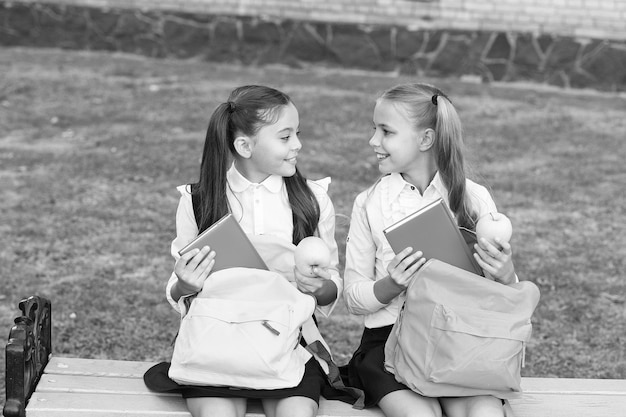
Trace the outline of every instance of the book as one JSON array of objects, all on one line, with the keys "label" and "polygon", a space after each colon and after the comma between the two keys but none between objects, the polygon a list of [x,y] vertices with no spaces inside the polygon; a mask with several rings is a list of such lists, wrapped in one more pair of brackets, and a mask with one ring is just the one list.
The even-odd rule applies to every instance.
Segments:
[{"label": "book", "polygon": [[483,272],[473,256],[473,251],[470,247],[472,243],[472,232],[464,228],[462,233],[442,199],[438,199],[387,228],[383,232],[390,245],[396,254],[408,247],[412,247],[414,252],[421,251],[426,259],[434,258],[482,276]]},{"label": "book", "polygon": [[235,218],[229,213],[228,213],[195,238],[195,239],[179,251],[180,256],[195,248],[200,249],[205,246],[209,246],[215,253],[215,263],[212,270],[213,272],[228,268],[237,267],[243,267],[269,270],[267,266]]}]

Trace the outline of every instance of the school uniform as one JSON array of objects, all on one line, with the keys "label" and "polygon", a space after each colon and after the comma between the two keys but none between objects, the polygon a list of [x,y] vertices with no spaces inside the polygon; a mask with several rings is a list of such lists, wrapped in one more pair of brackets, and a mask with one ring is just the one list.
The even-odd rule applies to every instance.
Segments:
[{"label": "school uniform", "polygon": [[[384,229],[441,197],[449,207],[448,192],[438,172],[422,194],[416,187],[409,183],[397,172],[384,176],[374,185],[357,196],[353,208],[346,247],[346,263],[344,277],[344,297],[347,308],[351,313],[363,316],[365,327],[360,344],[344,371],[347,376],[349,385],[361,389],[365,392],[365,406],[377,405],[380,399],[391,392],[409,388],[395,380],[395,376],[384,369],[384,346],[393,325],[405,300],[405,293],[401,294],[387,304],[380,303],[373,292],[375,282],[388,276],[387,267],[395,255],[383,233]],[[486,188],[468,179],[466,183],[466,191],[472,206],[478,216],[497,211],[494,201]]]},{"label": "school uniform", "polygon": [[[252,183],[239,173],[233,164],[227,172],[227,196],[230,210],[245,232],[253,239],[267,237],[291,244],[293,229],[292,213],[284,180],[281,176],[273,175],[260,183]],[[162,392],[169,391],[181,392],[184,398],[197,397],[250,398],[285,398],[293,396],[304,396],[318,402],[320,395],[330,398],[348,400],[344,393],[336,391],[329,383],[325,370],[316,359],[312,358],[307,362],[303,379],[297,387],[273,390],[258,390],[227,387],[184,386],[176,383],[167,376],[169,362],[160,363],[144,374],[146,385],[151,389]],[[338,272],[338,249],[334,238],[335,226],[335,211],[327,192],[330,177],[319,181],[308,181],[309,186],[318,202],[320,209],[320,217],[318,227],[319,236],[330,249],[331,257],[330,273],[340,295],[343,288],[343,282]],[[171,245],[171,253],[176,261],[179,257],[178,252],[198,235],[198,231],[189,184],[176,187],[181,195],[176,216],[177,235]],[[171,289],[178,279],[173,272],[166,287],[166,297],[174,309],[182,315],[186,313],[186,301],[184,296],[177,302],[171,298]],[[316,312],[326,317],[331,313],[337,300],[329,305],[316,307]],[[285,267],[278,271],[290,281],[294,282],[293,269]]]}]

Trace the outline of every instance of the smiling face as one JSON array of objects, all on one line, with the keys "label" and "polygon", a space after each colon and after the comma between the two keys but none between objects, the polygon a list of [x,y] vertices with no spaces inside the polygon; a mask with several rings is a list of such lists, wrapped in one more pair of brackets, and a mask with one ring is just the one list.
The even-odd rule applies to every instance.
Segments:
[{"label": "smiling face", "polygon": [[279,175],[285,177],[289,177],[295,174],[298,153],[301,148],[301,143],[298,137],[299,129],[299,115],[295,106],[290,103],[277,110],[278,114],[276,122],[265,125],[259,129],[253,137],[246,138],[249,148],[249,153],[238,159],[238,169],[250,182],[259,183],[271,175]]},{"label": "smiling face", "polygon": [[376,103],[373,118],[374,127],[375,131],[369,142],[376,155],[380,172],[386,174],[395,172],[409,174],[419,169],[420,160],[420,144],[418,128],[412,123],[404,106],[385,99],[379,99]]}]

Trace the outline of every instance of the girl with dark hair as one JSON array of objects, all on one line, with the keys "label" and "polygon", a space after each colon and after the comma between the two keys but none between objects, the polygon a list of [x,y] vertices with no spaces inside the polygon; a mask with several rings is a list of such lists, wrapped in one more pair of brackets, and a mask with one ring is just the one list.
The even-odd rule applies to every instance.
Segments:
[{"label": "girl with dark hair", "polygon": [[[447,96],[435,87],[423,84],[403,84],[386,91],[376,102],[373,116],[374,132],[369,142],[377,158],[379,170],[384,174],[372,187],[358,195],[354,204],[346,249],[346,258],[344,298],[349,312],[363,316],[365,326],[360,345],[347,367],[349,385],[365,390],[365,405],[379,405],[387,416],[441,416],[442,412],[449,417],[482,416],[503,416],[502,400],[490,396],[455,398],[429,398],[421,396],[395,380],[395,376],[384,369],[384,347],[405,298],[405,290],[417,271],[426,261],[418,248],[408,248],[395,255],[383,234],[384,229],[439,198],[443,199],[460,226],[474,230],[478,218],[496,210],[495,204],[486,188],[466,178],[463,154],[462,128],[458,114]],[[484,240],[475,245],[477,262],[488,276],[506,285],[516,281],[512,259],[511,246],[506,242],[498,242],[496,246]],[[427,346],[416,346],[417,350]]]},{"label": "girl with dark hair", "polygon": [[[186,309],[186,301],[201,291],[205,280],[210,276],[217,254],[207,247],[178,256],[178,251],[227,213],[232,213],[248,236],[259,251],[270,269],[295,282],[299,290],[313,296],[317,302],[317,312],[329,315],[343,286],[338,270],[338,251],[334,236],[335,227],[334,208],[327,194],[329,179],[308,182],[295,166],[301,146],[299,138],[299,114],[291,99],[284,93],[269,87],[250,85],[236,88],[225,103],[220,104],[211,116],[206,135],[198,183],[177,187],[181,195],[176,217],[177,235],[171,246],[171,252],[176,261],[173,273],[166,288],[166,296],[173,307],[182,314]],[[297,387],[272,390],[258,390],[228,387],[180,386],[167,377],[168,363],[159,364],[147,372],[143,379],[150,388],[160,391],[181,391],[193,416],[244,416],[248,397],[261,399],[267,416],[316,416],[320,395],[334,397],[324,371],[314,358],[307,362],[303,379]],[[331,265],[328,269],[316,268],[317,276],[311,277],[300,274],[293,266],[292,250],[302,239],[313,235],[319,236],[331,250]],[[268,260],[263,253],[271,253]]]}]

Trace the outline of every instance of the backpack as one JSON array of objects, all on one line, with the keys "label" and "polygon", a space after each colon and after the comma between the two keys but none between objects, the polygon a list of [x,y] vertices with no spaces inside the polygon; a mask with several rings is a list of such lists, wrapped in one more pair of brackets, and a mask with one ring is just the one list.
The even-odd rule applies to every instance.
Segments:
[{"label": "backpack", "polygon": [[223,386],[256,389],[276,389],[294,387],[299,384],[304,374],[305,365],[312,355],[300,344],[301,326],[312,317],[316,304],[314,297],[302,293],[277,272],[248,268],[230,268],[214,272],[205,282],[203,289],[192,301],[188,312],[182,319],[175,344],[168,376],[181,385]]},{"label": "backpack", "polygon": [[539,300],[539,288],[528,280],[506,286],[435,259],[430,259],[417,273],[406,290],[406,299],[385,346],[385,368],[394,374],[397,380],[419,394],[430,397],[491,395],[504,399],[515,397],[521,389],[521,368],[524,364],[525,346],[530,339],[532,328],[530,319]]}]

